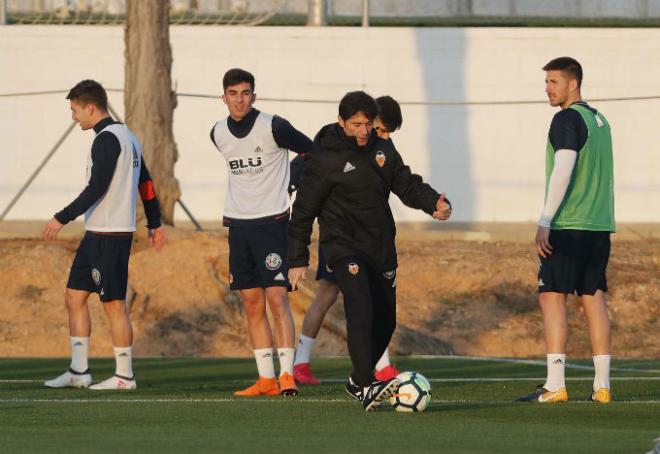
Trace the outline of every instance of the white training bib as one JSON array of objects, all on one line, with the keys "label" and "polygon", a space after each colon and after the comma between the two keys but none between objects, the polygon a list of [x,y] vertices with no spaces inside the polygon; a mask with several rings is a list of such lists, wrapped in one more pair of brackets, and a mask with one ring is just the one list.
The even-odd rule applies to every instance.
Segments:
[{"label": "white training bib", "polygon": [[[99,134],[110,133],[116,136],[121,147],[114,174],[107,192],[87,210],[84,217],[86,230],[102,232],[134,232],[136,228],[136,204],[142,156],[141,146],[136,136],[123,124],[112,124],[103,129]],[[87,168],[87,180],[91,177],[92,160],[90,147]]]},{"label": "white training bib", "polygon": [[241,139],[235,137],[228,128],[227,119],[217,122],[213,129],[214,142],[227,162],[228,184],[226,192],[224,216],[237,219],[254,219],[279,214],[289,209],[290,203],[288,188],[290,173],[288,150],[278,146],[272,134],[272,115],[260,112],[249,134]]}]

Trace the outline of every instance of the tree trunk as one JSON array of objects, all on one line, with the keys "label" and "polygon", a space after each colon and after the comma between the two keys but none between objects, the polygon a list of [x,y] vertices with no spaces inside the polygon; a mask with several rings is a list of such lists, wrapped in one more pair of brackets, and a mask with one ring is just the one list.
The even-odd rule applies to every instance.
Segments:
[{"label": "tree trunk", "polygon": [[174,177],[174,165],[179,157],[173,135],[173,111],[176,106],[176,94],[172,91],[171,74],[172,57],[169,36],[169,11],[170,5],[168,0],[128,0],[126,6],[125,47],[125,102],[126,124],[137,136],[142,144],[143,156],[154,182],[156,193],[160,203],[163,221],[173,226],[174,206],[181,193],[178,180]]}]

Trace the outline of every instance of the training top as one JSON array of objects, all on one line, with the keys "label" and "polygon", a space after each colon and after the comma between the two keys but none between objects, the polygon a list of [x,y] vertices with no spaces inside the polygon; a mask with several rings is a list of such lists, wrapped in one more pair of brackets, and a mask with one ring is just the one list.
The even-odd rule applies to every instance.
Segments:
[{"label": "training top", "polygon": [[136,202],[138,191],[142,199],[148,223],[147,227],[152,229],[160,226],[160,211],[149,172],[142,158],[141,146],[137,138],[124,124],[114,121],[108,117],[97,123],[94,127],[97,136],[93,142],[88,155],[86,172],[88,184],[78,197],[64,209],[54,215],[60,223],[65,224],[77,218],[80,214],[85,213],[85,227],[87,231],[102,232],[132,232],[136,230]]},{"label": "training top", "polygon": [[265,223],[288,220],[288,215],[282,215],[288,212],[290,204],[289,190],[290,172],[288,150],[303,154],[312,148],[312,141],[297,130],[287,121],[279,117],[253,109],[247,116],[238,122],[228,117],[216,123],[211,131],[211,139],[227,162],[228,178],[223,223],[227,226],[235,226],[252,222]]},{"label": "training top", "polygon": [[546,197],[549,179],[554,167],[554,152],[560,149],[574,149],[577,153],[577,159],[566,194],[551,223],[551,229],[560,230],[570,229],[615,232],[614,207],[612,142],[610,125],[604,115],[583,102],[577,102],[555,115],[551,124],[546,151]]},{"label": "training top", "polygon": [[391,141],[378,138],[374,130],[365,146],[358,146],[356,139],[346,135],[337,122],[323,127],[315,137],[313,151],[306,154],[301,181],[293,208],[291,221],[288,231],[288,258],[290,267],[307,266],[309,262],[309,244],[314,220],[318,217],[320,245],[330,267],[345,258],[353,257],[362,259],[378,271],[388,271],[397,268],[397,258],[395,238],[396,230],[395,223],[388,200],[390,193],[394,193],[407,206],[422,210],[432,216],[440,195],[418,175],[412,173]]}]

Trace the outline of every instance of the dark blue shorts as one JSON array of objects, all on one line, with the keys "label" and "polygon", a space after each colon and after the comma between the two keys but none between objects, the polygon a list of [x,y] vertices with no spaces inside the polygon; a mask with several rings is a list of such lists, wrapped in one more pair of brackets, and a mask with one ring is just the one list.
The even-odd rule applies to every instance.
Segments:
[{"label": "dark blue shorts", "polygon": [[539,257],[538,287],[539,293],[548,292],[583,295],[594,295],[597,290],[607,292],[608,288],[607,284],[606,273],[610,252],[610,232],[585,231],[581,230],[551,230],[549,240],[552,247],[552,254],[547,258]]},{"label": "dark blue shorts", "polygon": [[256,288],[266,288],[276,286],[289,287],[288,276],[287,245],[287,222],[280,222],[263,225],[245,225],[229,227],[229,245],[230,289],[237,290]]},{"label": "dark blue shorts", "polygon": [[101,301],[124,300],[126,296],[128,273],[128,266],[133,237],[133,233],[97,233],[87,231],[82,239],[75,256],[68,279],[67,288],[98,293]]},{"label": "dark blue shorts", "polygon": [[316,276],[316,280],[324,279],[336,283],[336,277],[333,271],[329,267],[326,261],[325,256],[320,245],[319,244],[318,253],[318,262]]}]

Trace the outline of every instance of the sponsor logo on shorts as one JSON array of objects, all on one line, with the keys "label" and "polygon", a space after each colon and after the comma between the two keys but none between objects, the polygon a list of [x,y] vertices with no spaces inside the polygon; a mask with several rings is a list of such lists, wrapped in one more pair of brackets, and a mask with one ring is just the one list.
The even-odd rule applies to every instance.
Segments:
[{"label": "sponsor logo on shorts", "polygon": [[332,273],[333,272],[331,268],[330,269],[329,265],[326,265],[325,268],[328,273]]},{"label": "sponsor logo on shorts", "polygon": [[540,278],[539,277],[538,286],[541,287],[545,285],[542,279]]},{"label": "sponsor logo on shorts", "polygon": [[347,173],[356,169],[356,167],[349,162],[346,162],[345,166],[343,170],[343,173]]},{"label": "sponsor logo on shorts", "polygon": [[234,280],[233,274],[230,273],[229,276],[229,283],[232,284],[233,284]]},{"label": "sponsor logo on shorts", "polygon": [[355,275],[357,275],[359,271],[359,265],[356,263],[352,262],[348,264],[347,268],[350,274]]},{"label": "sponsor logo on shorts", "polygon": [[396,277],[395,277],[392,283],[392,288],[395,288],[397,284],[397,281]]},{"label": "sponsor logo on shorts", "polygon": [[266,258],[265,263],[267,268],[272,271],[280,268],[282,264],[282,259],[280,255],[276,253],[270,253]]},{"label": "sponsor logo on shorts", "polygon": [[382,168],[385,165],[386,159],[384,152],[380,151],[377,151],[375,157],[376,162],[378,165],[378,166]]},{"label": "sponsor logo on shorts", "polygon": [[91,275],[95,285],[99,286],[101,282],[101,274],[99,270],[95,268],[93,268],[91,272]]},{"label": "sponsor logo on shorts", "polygon": [[274,279],[276,281],[285,281],[285,278],[282,272],[281,272],[277,274]]},{"label": "sponsor logo on shorts", "polygon": [[396,270],[389,270],[391,271],[387,271],[383,272],[383,276],[387,279],[392,279],[396,274]]}]

